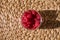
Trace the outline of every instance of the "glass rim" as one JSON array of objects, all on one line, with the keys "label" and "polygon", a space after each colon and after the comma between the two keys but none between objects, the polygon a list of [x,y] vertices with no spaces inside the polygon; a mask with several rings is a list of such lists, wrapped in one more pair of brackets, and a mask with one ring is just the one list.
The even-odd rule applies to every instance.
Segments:
[{"label": "glass rim", "polygon": [[[24,27],[23,23],[22,23],[22,17],[24,15],[24,13],[21,15],[21,25],[22,25],[22,27],[24,27],[25,29],[29,29],[29,30],[36,30],[37,28],[41,27],[42,22],[44,21],[42,20],[42,15],[38,11],[36,11],[40,15],[40,24],[38,25],[38,27],[35,28],[35,29],[29,29],[29,28]],[[25,11],[24,11],[25,12]]]}]

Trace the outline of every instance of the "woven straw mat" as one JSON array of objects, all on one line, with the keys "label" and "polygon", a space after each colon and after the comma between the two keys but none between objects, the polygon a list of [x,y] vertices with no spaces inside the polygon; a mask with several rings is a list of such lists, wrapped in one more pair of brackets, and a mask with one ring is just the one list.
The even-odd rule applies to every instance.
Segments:
[{"label": "woven straw mat", "polygon": [[[60,0],[0,0],[0,40],[60,40]],[[25,10],[26,11],[26,10],[32,10],[32,9],[37,11],[43,11],[44,12],[43,10],[46,10],[47,13],[47,16],[48,16],[48,14],[50,14],[50,11],[53,11],[54,10],[57,11],[58,15],[56,18],[57,21],[54,23],[54,21],[51,21],[51,19],[50,20],[51,22],[50,23],[51,23],[51,25],[53,24],[54,25],[53,27],[55,28],[37,28],[36,30],[28,30],[28,29],[26,29],[24,27],[23,28],[21,23],[21,16]],[[50,24],[47,23],[48,27],[51,27]],[[53,14],[53,12],[51,12],[51,14]],[[42,26],[42,27],[45,27],[45,26]],[[53,16],[55,16],[54,14]],[[58,27],[56,25],[58,25]],[[54,26],[56,26],[56,27],[54,27]],[[54,19],[54,18],[51,18]],[[48,11],[49,10],[49,12]],[[55,25],[55,24],[57,24]],[[48,21],[49,22],[49,21]],[[54,23],[54,24],[53,23]]]}]

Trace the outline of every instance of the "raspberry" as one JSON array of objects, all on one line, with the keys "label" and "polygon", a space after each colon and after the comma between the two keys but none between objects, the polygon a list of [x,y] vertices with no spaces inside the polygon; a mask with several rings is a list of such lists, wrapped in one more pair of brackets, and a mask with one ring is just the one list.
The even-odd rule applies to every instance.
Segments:
[{"label": "raspberry", "polygon": [[22,23],[23,27],[27,28],[28,29],[35,29],[40,26],[40,21],[41,17],[40,14],[37,14],[39,13],[34,10],[27,10],[29,11],[25,11],[22,16]]}]

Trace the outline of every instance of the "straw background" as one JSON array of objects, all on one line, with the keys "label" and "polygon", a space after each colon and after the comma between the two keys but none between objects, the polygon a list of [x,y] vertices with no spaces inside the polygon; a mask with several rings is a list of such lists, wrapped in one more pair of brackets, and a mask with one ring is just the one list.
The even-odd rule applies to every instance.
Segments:
[{"label": "straw background", "polygon": [[[60,11],[59,13],[60,9],[60,0],[0,0],[0,40],[60,40],[60,26],[56,28],[52,29],[44,28],[46,29],[39,29],[39,28],[35,30],[28,30],[22,27],[20,20],[21,22],[21,15],[22,15],[24,11],[31,9],[33,9],[37,11],[50,10],[58,10],[58,15],[56,19],[56,20],[60,21]],[[53,16],[54,16],[54,15],[53,14]],[[59,25],[60,25],[60,24],[59,23]]]}]

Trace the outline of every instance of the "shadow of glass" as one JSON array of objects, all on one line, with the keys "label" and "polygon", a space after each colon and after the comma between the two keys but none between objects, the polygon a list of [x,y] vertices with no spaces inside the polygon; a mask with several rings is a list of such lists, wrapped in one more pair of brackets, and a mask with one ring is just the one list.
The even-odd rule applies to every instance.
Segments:
[{"label": "shadow of glass", "polygon": [[44,11],[39,11],[40,15],[41,14],[43,21],[43,22],[40,27],[40,29],[53,29],[59,27],[60,27],[60,21],[56,20],[56,19],[58,15],[56,10],[42,10]]}]

